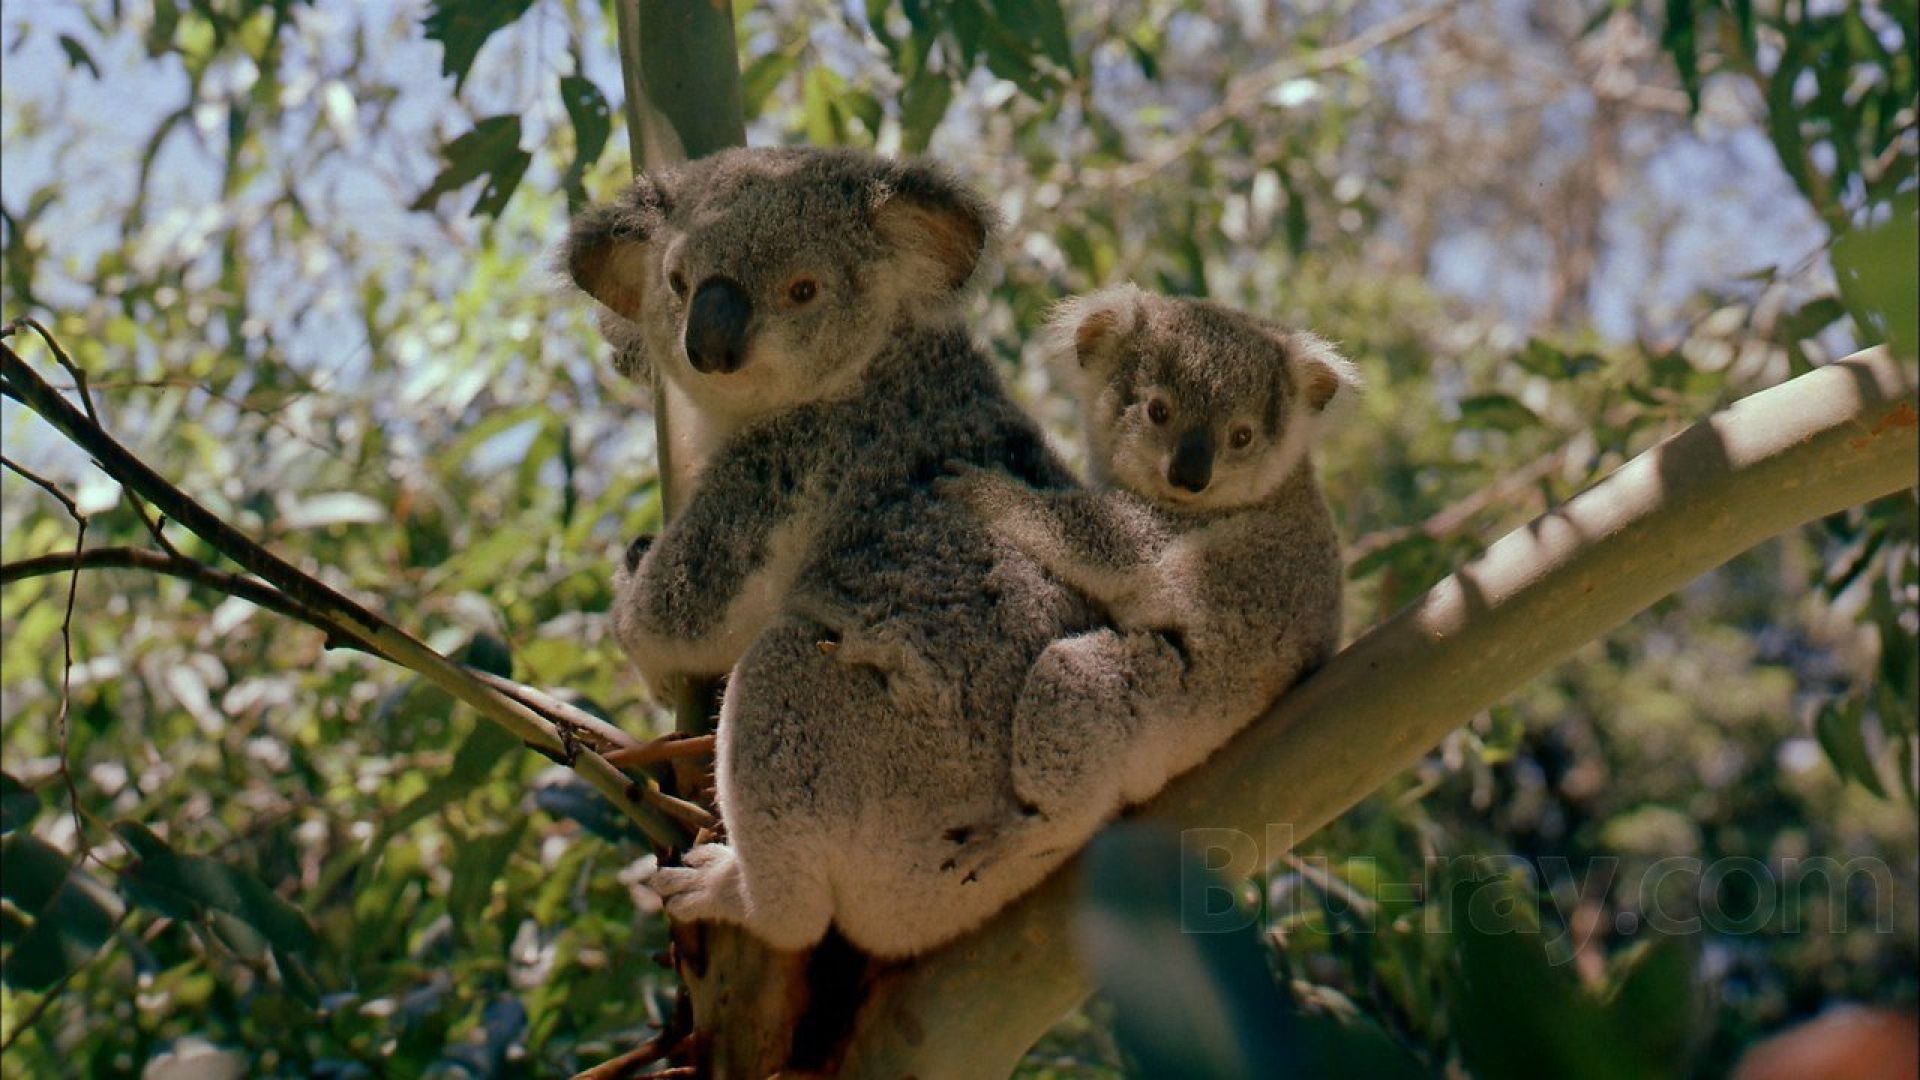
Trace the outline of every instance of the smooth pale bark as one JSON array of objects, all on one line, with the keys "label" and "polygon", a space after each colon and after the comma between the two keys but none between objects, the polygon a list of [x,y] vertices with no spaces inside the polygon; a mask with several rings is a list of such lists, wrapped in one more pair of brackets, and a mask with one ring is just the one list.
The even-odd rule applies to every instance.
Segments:
[{"label": "smooth pale bark", "polygon": [[[1141,812],[1180,828],[1238,829],[1260,844],[1273,825],[1301,840],[1354,805],[1482,710],[1687,582],[1764,540],[1811,520],[1914,486],[1920,475],[1914,369],[1880,349],[1868,350],[1745,399],[1642,454],[1570,501],[1506,536],[1403,612],[1367,633],[1203,766],[1182,778]],[[1031,1044],[1091,989],[1070,948],[1077,873],[1072,864],[979,931],[944,949],[882,976],[869,991],[841,1072],[848,1077],[1006,1076]],[[1256,859],[1231,869],[1251,874]]]}]

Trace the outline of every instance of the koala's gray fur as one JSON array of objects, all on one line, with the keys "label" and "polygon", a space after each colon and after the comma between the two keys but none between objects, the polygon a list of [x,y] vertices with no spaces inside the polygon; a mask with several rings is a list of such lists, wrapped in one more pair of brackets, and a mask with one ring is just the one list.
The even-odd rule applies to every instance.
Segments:
[{"label": "koala's gray fur", "polygon": [[1036,812],[1023,833],[1002,833],[964,861],[986,866],[1039,842],[1075,846],[1120,806],[1145,800],[1177,774],[1199,763],[1336,647],[1340,629],[1342,556],[1308,453],[1336,395],[1352,393],[1353,369],[1323,341],[1208,302],[1166,298],[1122,286],[1061,304],[1052,325],[1057,351],[1076,360],[1094,474],[1111,489],[1041,491],[1000,474],[971,470],[941,486],[964,497],[998,534],[1105,609],[1113,623],[1049,645],[1026,680],[1013,726],[1015,792]]},{"label": "koala's gray fur", "polygon": [[[950,460],[1015,477],[1022,489],[1063,489],[1074,482],[969,339],[959,317],[959,295],[986,246],[991,214],[978,198],[936,168],[841,151],[731,151],[643,179],[615,203],[577,219],[564,254],[572,278],[617,314],[624,356],[652,365],[700,423],[706,461],[683,512],[615,578],[614,632],[654,685],[669,675],[730,673],[719,721],[716,785],[729,843],[699,847],[653,879],[676,918],[736,921],[780,949],[806,947],[835,923],[854,944],[883,957],[921,952],[965,931],[1037,882],[1068,852],[1004,860],[970,877],[954,858],[970,841],[1023,817],[1012,783],[1012,715],[1026,672],[1050,642],[1094,625],[1092,606],[1007,543],[996,541],[972,511],[934,488]],[[912,678],[834,649],[840,631],[902,645],[917,656]]]}]

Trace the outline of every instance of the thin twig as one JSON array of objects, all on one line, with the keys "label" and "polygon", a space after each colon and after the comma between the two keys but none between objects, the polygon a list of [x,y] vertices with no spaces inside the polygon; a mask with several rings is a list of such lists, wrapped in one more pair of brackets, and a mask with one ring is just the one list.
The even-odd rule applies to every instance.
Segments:
[{"label": "thin twig", "polygon": [[640,745],[613,751],[605,755],[610,762],[623,768],[632,769],[693,756],[709,755],[714,752],[716,740],[714,735],[691,735],[680,732],[673,732]]},{"label": "thin twig", "polygon": [[88,381],[84,371],[74,362],[66,351],[40,322],[30,317],[22,316],[12,320],[0,329],[0,338],[11,337],[23,327],[32,329],[51,352],[56,361],[74,381],[74,387],[81,400],[88,417],[97,424],[102,423],[88,388]]},{"label": "thin twig", "polygon": [[[88,377],[48,330],[38,320],[22,315],[0,328],[0,338],[13,336],[22,327],[31,328],[52,353],[56,361],[69,375],[73,382],[73,389],[80,399],[89,419],[104,426],[91,392]],[[136,494],[123,487],[122,492],[143,524],[161,548],[171,554],[179,554],[162,531],[164,520],[156,521]]]},{"label": "thin twig", "polygon": [[671,1050],[666,1032],[661,1032],[639,1047],[575,1074],[572,1080],[624,1080],[628,1077],[639,1075],[637,1070],[667,1056]]},{"label": "thin twig", "polygon": [[[64,492],[58,485],[10,459],[0,455],[0,465],[13,472],[44,490],[62,504],[68,514],[77,520],[84,518],[75,500]],[[63,561],[69,564],[73,561],[69,558]]]},{"label": "thin twig", "polygon": [[695,803],[668,794],[650,786],[642,786],[638,792],[641,799],[648,805],[673,819],[693,833],[714,829],[718,826],[719,820],[713,813]]},{"label": "thin twig", "polygon": [[73,553],[65,559],[69,574],[67,594],[60,630],[62,642],[62,669],[59,698],[55,720],[59,752],[58,771],[69,799],[69,807],[75,826],[77,848],[85,859],[91,856],[79,790],[69,762],[69,726],[71,695],[71,674],[73,665],[72,622],[76,604],[79,573],[84,555],[88,518],[79,508],[76,501],[52,482],[0,455],[0,464],[45,490],[61,503],[76,525]]},{"label": "thin twig", "polygon": [[[191,558],[129,547],[90,548],[77,562],[81,569],[135,569],[176,577],[253,603],[258,606],[315,627],[329,634],[329,644],[367,651],[362,643],[345,634],[339,625],[322,614],[295,601],[271,584],[253,577],[223,571]],[[75,565],[75,560],[63,555],[47,555],[0,564],[0,585],[62,571]]]}]

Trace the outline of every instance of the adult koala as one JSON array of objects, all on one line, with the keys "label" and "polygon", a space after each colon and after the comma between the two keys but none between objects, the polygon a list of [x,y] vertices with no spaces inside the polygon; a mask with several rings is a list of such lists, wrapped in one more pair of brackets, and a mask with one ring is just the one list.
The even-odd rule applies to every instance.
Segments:
[{"label": "adult koala", "polygon": [[[962,849],[1023,818],[1010,778],[1010,719],[1029,666],[1049,642],[1094,624],[1090,607],[934,488],[950,460],[1001,471],[1040,489],[1074,484],[963,327],[960,302],[993,230],[990,207],[938,167],[840,150],[733,150],[641,178],[613,204],[590,209],[575,221],[563,256],[572,279],[620,318],[606,321],[624,358],[657,366],[683,421],[690,407],[707,454],[686,509],[616,578],[614,632],[656,689],[668,675],[731,673],[721,710],[716,782],[729,843],[702,845],[654,879],[676,918],[736,921],[779,949],[809,946],[834,923],[856,945],[880,957],[921,953],[969,929],[1037,882],[1071,852],[1010,852],[974,872],[955,867]],[[915,678],[895,678],[892,651],[914,657]]]}]

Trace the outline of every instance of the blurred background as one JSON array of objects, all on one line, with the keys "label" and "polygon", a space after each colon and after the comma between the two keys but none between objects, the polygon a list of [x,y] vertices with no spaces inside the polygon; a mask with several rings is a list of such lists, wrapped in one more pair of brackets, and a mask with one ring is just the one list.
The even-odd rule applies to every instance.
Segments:
[{"label": "blurred background", "polygon": [[[1322,454],[1322,474],[1350,556],[1348,633],[1360,633],[1497,538],[1712,408],[1883,340],[1914,362],[1917,9],[1906,2],[1435,2],[783,0],[735,6],[750,144],[842,144],[941,157],[999,204],[1007,229],[973,322],[1021,396],[1078,458],[1072,408],[1027,342],[1049,302],[1118,279],[1243,306],[1336,339],[1366,375],[1366,399]],[[662,726],[605,631],[611,564],[627,538],[658,525],[648,396],[608,366],[589,309],[547,266],[571,207],[615,193],[630,170],[610,7],[582,0],[391,3],[117,0],[0,9],[0,315],[41,319],[85,370],[110,430],[213,509],[440,646],[535,685],[572,689],[635,731]],[[643,846],[598,799],[431,687],[238,600],[132,571],[93,571],[74,595],[70,717],[59,723],[66,575],[12,580],[0,600],[8,870],[51,859],[82,932],[35,923],[25,891],[6,894],[5,1061],[11,1074],[122,1076],[195,1056],[219,1075],[558,1075],[639,1043],[671,1007],[664,926],[631,869]],[[1720,1075],[1761,1036],[1844,1003],[1916,1007],[1916,511],[1911,491],[1764,544],[1659,604],[1468,727],[1301,849],[1258,892],[1258,945],[1285,1008],[1341,1017],[1422,1068],[1490,1075]],[[73,494],[93,546],[150,542],[116,485],[10,400],[0,450]],[[1114,1035],[1139,996],[1119,986],[1059,1026],[1022,1065],[1022,1076],[1118,1076],[1153,1053]],[[1466,856],[1539,903],[1540,949],[1490,951],[1448,927],[1449,884]],[[216,874],[258,903],[184,909],[126,874],[118,822],[138,822],[183,873]],[[9,472],[0,483],[5,562],[72,550],[74,522],[48,495]],[[1657,888],[1666,914],[1712,916],[1681,935],[1646,926]],[[305,933],[275,933],[276,903],[306,913]]]}]

